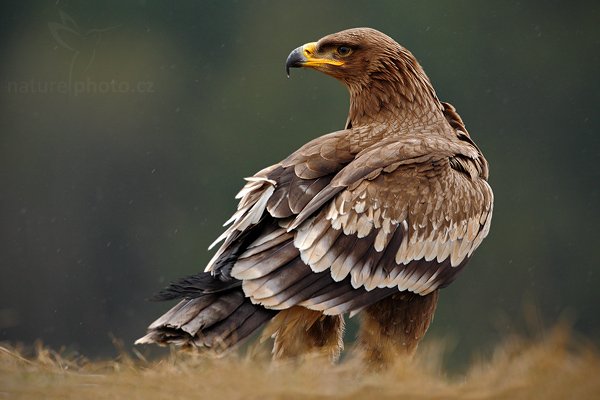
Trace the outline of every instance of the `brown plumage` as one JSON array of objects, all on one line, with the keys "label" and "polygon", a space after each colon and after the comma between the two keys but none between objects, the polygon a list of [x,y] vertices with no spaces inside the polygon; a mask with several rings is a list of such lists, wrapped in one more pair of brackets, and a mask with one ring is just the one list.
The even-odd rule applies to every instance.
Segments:
[{"label": "brown plumage", "polygon": [[462,120],[452,105],[440,102],[426,74],[411,53],[389,37],[373,29],[359,28],[333,34],[295,49],[288,58],[286,67],[311,67],[342,81],[350,91],[350,109],[345,129],[312,140],[284,160],[253,175],[240,192],[238,210],[228,222],[230,226],[215,243],[225,240],[204,272],[173,284],[158,295],[161,299],[183,298],[180,303],[150,326],[148,334],[136,343],[168,343],[225,349],[240,341],[271,319],[267,333],[275,338],[275,358],[314,352],[337,358],[342,347],[343,313],[364,313],[358,344],[371,364],[386,364],[397,354],[412,354],[433,318],[439,289],[451,283],[489,231],[494,196],[488,183],[488,163],[469,135]]}]

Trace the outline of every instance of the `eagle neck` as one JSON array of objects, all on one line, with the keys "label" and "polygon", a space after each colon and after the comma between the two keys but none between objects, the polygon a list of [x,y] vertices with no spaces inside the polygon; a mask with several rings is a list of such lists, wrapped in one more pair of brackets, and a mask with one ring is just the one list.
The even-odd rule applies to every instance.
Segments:
[{"label": "eagle neck", "polygon": [[429,125],[444,120],[443,107],[425,73],[420,70],[418,74],[407,72],[391,71],[387,70],[385,74],[373,74],[363,82],[347,82],[350,94],[350,107],[348,120],[352,127],[368,125],[375,123],[386,123],[400,126],[423,125]]}]

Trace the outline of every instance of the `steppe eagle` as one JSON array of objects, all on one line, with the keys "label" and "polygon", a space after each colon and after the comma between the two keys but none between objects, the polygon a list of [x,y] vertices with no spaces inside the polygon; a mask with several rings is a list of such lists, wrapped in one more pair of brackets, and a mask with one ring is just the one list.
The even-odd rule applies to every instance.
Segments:
[{"label": "steppe eagle", "polygon": [[412,354],[434,316],[439,290],[452,282],[489,232],[494,197],[488,182],[488,164],[452,105],[440,101],[423,69],[411,53],[388,36],[374,29],[356,28],[332,34],[293,50],[287,59],[285,68],[308,67],[332,76],[346,85],[350,93],[349,115],[344,129],[313,139],[282,161],[251,176],[238,195],[239,203],[228,228],[213,245],[224,240],[204,272],[179,280],[158,294],[159,299],[181,299],[179,303],[149,326],[147,335],[135,343],[173,344],[221,350],[231,347],[267,323],[264,335],[274,337],[274,358],[289,357],[315,352],[337,359],[343,346],[344,314],[360,312],[362,316],[357,345],[371,363],[386,364],[399,354]]}]

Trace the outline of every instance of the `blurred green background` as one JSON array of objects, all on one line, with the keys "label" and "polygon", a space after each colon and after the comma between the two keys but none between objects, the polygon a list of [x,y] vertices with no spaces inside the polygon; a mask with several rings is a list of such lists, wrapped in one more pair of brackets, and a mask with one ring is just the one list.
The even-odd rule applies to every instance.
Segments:
[{"label": "blurred green background", "polygon": [[0,183],[0,341],[32,343],[37,338],[54,347],[64,345],[95,358],[115,355],[111,334],[130,345],[168,305],[145,302],[148,296],[174,278],[202,270],[211,255],[206,249],[236,206],[233,197],[248,175],[281,159],[308,140],[344,126],[349,98],[340,83],[313,71],[294,70],[290,80],[285,77],[284,62],[291,49],[329,33],[355,26],[371,26],[390,35],[417,55],[442,99],[455,105],[490,162],[496,208],[491,233],[458,280],[442,292],[440,305],[428,338],[447,340],[450,364],[458,367],[475,355],[484,354],[510,332],[540,331],[564,319],[570,321],[578,333],[600,343],[599,212],[600,191],[599,138],[600,4],[596,2],[522,1],[347,1],[161,2],[116,0],[100,2],[47,1],[3,2],[0,8]]}]

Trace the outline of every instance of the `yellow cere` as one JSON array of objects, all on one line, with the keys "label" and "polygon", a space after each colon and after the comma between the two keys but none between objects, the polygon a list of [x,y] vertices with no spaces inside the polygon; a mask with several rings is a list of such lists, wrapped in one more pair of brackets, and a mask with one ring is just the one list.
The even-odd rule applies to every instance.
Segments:
[{"label": "yellow cere", "polygon": [[316,58],[315,55],[317,42],[311,42],[302,46],[303,55],[306,59],[302,66],[318,66],[326,64],[338,66],[345,64],[343,61],[327,58]]}]

